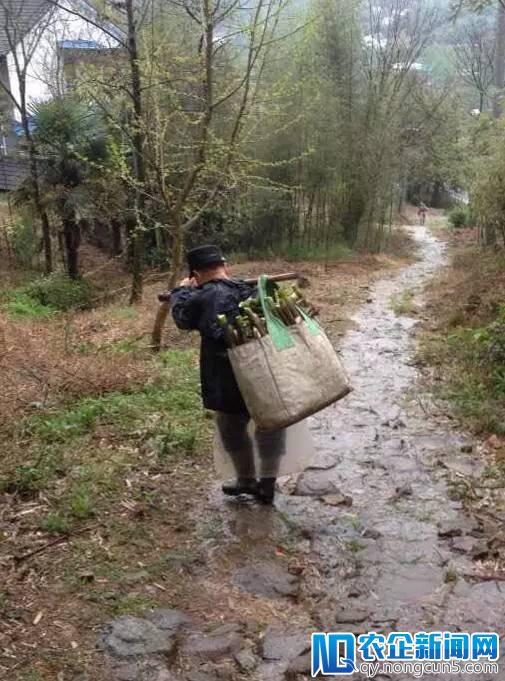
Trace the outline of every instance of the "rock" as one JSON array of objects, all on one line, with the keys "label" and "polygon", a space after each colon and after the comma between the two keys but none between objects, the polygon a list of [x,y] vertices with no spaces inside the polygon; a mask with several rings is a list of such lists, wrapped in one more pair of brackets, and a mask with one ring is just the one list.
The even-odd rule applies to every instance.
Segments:
[{"label": "rock", "polygon": [[453,523],[443,523],[439,525],[438,534],[439,538],[445,538],[458,537],[462,535],[463,531],[461,527]]},{"label": "rock", "polygon": [[395,492],[389,501],[394,502],[402,498],[406,498],[413,495],[413,491],[412,487],[410,483],[407,483],[400,486],[396,487]]},{"label": "rock", "polygon": [[289,665],[285,673],[285,676],[288,681],[292,679],[296,679],[298,674],[307,675],[311,674],[311,654],[312,653],[308,652],[294,659]]},{"label": "rock", "polygon": [[222,636],[231,633],[237,633],[242,632],[243,628],[242,624],[238,622],[225,622],[227,623],[219,624],[211,628],[210,631],[213,636]]},{"label": "rock", "polygon": [[412,496],[413,492],[413,491],[412,487],[410,483],[406,483],[396,488],[395,492],[398,497],[403,497]]},{"label": "rock", "polygon": [[470,552],[471,556],[474,560],[485,559],[489,554],[489,547],[487,541],[483,540],[479,540],[475,542],[475,543]]},{"label": "rock", "polygon": [[138,655],[162,654],[167,655],[173,652],[175,645],[174,638],[167,632],[163,632],[152,623],[145,619],[129,616],[123,616],[112,622],[102,637],[102,644],[105,651],[115,657],[126,657]]},{"label": "rock", "polygon": [[363,591],[359,588],[355,586],[351,587],[347,594],[348,598],[359,598],[362,594],[363,596]]},{"label": "rock", "polygon": [[123,581],[129,584],[133,584],[147,580],[150,578],[149,572],[146,570],[140,570],[135,572],[127,573],[123,576]]},{"label": "rock", "polygon": [[[319,456],[317,460],[311,463],[311,465],[304,470],[308,472],[314,471],[329,470],[335,468],[337,464],[341,462],[341,457],[335,455],[331,456],[327,454],[324,454]],[[331,439],[335,439],[334,435]]]},{"label": "rock", "polygon": [[259,563],[244,567],[236,570],[233,577],[233,581],[235,585],[252,594],[274,598],[280,596],[297,596],[300,582],[299,577],[290,573],[287,566],[271,561],[268,562]]},{"label": "rock", "polygon": [[286,677],[285,673],[288,666],[288,663],[280,661],[274,662],[263,662],[258,668],[255,675],[258,681],[285,681]]},{"label": "rock", "polygon": [[195,670],[188,673],[185,677],[185,681],[217,681],[218,678],[216,674],[212,672],[198,671],[200,670]]},{"label": "rock", "polygon": [[406,426],[405,422],[400,418],[394,418],[392,419],[388,419],[382,422],[382,426],[389,427],[393,429],[393,430],[397,430],[401,428],[405,428]]},{"label": "rock", "polygon": [[462,446],[461,444],[460,451],[463,453],[472,453],[473,451],[473,445],[471,444],[463,444]]},{"label": "rock", "polygon": [[193,634],[187,637],[181,649],[182,654],[203,660],[207,660],[216,661],[228,657],[232,657],[241,649],[242,639],[235,631],[221,635],[209,634]]},{"label": "rock", "polygon": [[339,492],[334,494],[326,495],[322,497],[322,501],[326,504],[330,506],[352,506],[353,500],[351,496]]},{"label": "rock", "polygon": [[162,661],[156,658],[148,658],[129,663],[124,663],[114,667],[113,671],[114,679],[118,681],[180,681],[180,679],[167,669],[166,664]]},{"label": "rock", "polygon": [[470,553],[473,547],[475,542],[474,538],[467,536],[456,536],[453,540],[451,545],[453,550],[459,553]]},{"label": "rock", "polygon": [[349,624],[362,623],[370,616],[370,612],[367,608],[358,606],[353,608],[347,608],[339,612],[335,616],[335,623],[340,624]]},{"label": "rock", "polygon": [[269,626],[266,631],[263,641],[262,650],[263,659],[270,661],[279,661],[283,660],[291,661],[310,650],[311,644],[311,634],[299,631],[295,632],[287,631],[273,626]]},{"label": "rock", "polygon": [[336,486],[334,482],[329,479],[326,475],[314,473],[315,472],[305,471],[298,477],[294,494],[297,496],[314,496],[321,497],[327,495],[340,494],[339,490]]},{"label": "rock", "polygon": [[256,668],[258,664],[258,660],[251,649],[244,649],[235,654],[235,660],[241,671],[246,672],[251,672]]},{"label": "rock", "polygon": [[363,538],[369,538],[374,540],[378,540],[382,535],[383,534],[379,531],[373,528],[366,528],[362,534]]},{"label": "rock", "polygon": [[192,621],[190,617],[181,611],[174,609],[165,609],[161,608],[155,610],[149,611],[144,614],[145,619],[149,620],[153,624],[160,630],[175,633],[184,627],[188,627]]}]

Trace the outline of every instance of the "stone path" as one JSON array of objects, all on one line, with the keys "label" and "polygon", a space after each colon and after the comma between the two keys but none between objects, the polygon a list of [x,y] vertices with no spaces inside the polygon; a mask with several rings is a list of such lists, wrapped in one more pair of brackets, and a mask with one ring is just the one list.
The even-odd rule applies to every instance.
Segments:
[{"label": "stone path", "polygon": [[[217,624],[208,631],[183,621],[163,631],[152,614],[146,620],[114,622],[104,643],[118,681],[206,681],[220,678],[265,680],[300,679],[309,673],[308,645],[310,630],[368,632],[415,631],[496,631],[505,635],[505,582],[478,581],[475,562],[487,554],[487,545],[479,522],[463,513],[461,501],[451,499],[447,484],[447,468],[478,474],[479,465],[470,439],[453,428],[450,420],[430,415],[418,386],[415,364],[415,317],[395,315],[390,301],[405,291],[416,291],[415,304],[422,306],[422,287],[445,261],[444,247],[424,226],[412,229],[420,247],[420,261],[372,286],[369,303],[355,316],[356,329],[347,334],[339,348],[356,390],[344,400],[310,420],[320,459],[280,496],[269,525],[265,521],[265,510],[223,506],[221,500],[215,502],[211,512],[222,515],[235,539],[254,535],[251,552],[230,576],[230,584],[267,598],[295,600],[307,614],[311,625],[304,630],[282,626],[261,631],[248,630],[247,623],[228,623],[228,630]],[[274,560],[266,544],[278,518],[298,540],[300,550],[309,556],[318,577],[292,574]],[[477,675],[423,676],[425,680],[471,678],[475,681],[505,679],[505,660],[501,660],[502,676]],[[176,677],[169,669],[176,654],[178,674],[185,666],[185,655],[190,669]],[[124,646],[141,655],[125,663]],[[395,675],[375,678],[412,681]]]}]

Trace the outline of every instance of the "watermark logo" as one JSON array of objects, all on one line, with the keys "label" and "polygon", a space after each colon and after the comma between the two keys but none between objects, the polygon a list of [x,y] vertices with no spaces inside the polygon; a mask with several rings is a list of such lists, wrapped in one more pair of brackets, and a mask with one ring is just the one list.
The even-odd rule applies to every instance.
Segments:
[{"label": "watermark logo", "polygon": [[499,644],[499,635],[494,632],[479,632],[470,634],[465,632],[419,632],[415,633],[403,632],[393,632],[386,634],[371,632],[357,636],[349,632],[327,633],[312,633],[312,657],[311,661],[312,677],[330,675],[351,676],[357,671],[369,678],[373,678],[379,674],[398,673],[409,673],[415,678],[420,678],[425,674],[483,673],[498,674]]}]

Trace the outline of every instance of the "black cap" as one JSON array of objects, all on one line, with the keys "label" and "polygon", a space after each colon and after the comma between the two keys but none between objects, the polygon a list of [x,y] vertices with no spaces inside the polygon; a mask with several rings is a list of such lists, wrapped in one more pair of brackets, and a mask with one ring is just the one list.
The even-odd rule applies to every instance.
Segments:
[{"label": "black cap", "polygon": [[216,265],[224,264],[226,261],[220,248],[214,245],[204,245],[192,249],[187,252],[187,260],[190,272],[190,273],[196,270],[203,270]]}]

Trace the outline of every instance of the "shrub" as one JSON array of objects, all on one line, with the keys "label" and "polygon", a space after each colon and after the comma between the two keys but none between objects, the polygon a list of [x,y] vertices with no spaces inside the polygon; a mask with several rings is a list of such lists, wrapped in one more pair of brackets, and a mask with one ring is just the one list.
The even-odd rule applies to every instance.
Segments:
[{"label": "shrub", "polygon": [[450,223],[452,227],[456,229],[460,229],[466,227],[469,223],[469,212],[468,208],[464,207],[458,207],[453,209],[450,213],[448,218]]},{"label": "shrub", "polygon": [[18,319],[46,319],[55,314],[57,310],[51,306],[43,305],[37,300],[35,300],[23,291],[17,291],[7,292],[3,297],[6,301],[2,306],[7,312],[11,318]]},{"label": "shrub", "polygon": [[22,217],[13,224],[10,230],[10,239],[16,259],[22,266],[28,269],[32,267],[38,253],[39,245],[39,240],[35,229],[32,220],[27,217]]},{"label": "shrub", "polygon": [[27,295],[41,304],[58,310],[79,309],[87,308],[91,306],[92,298],[92,288],[89,283],[82,279],[76,280],[70,279],[66,274],[60,273],[55,273],[48,276],[40,277],[24,288]]}]

